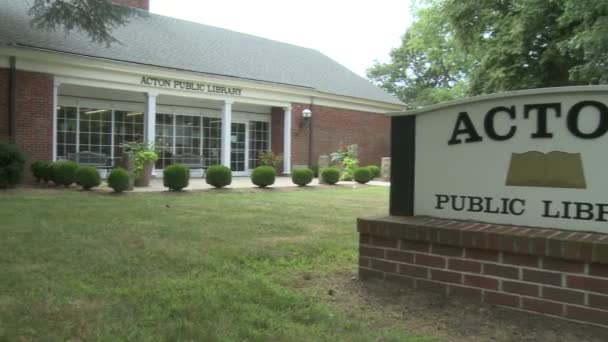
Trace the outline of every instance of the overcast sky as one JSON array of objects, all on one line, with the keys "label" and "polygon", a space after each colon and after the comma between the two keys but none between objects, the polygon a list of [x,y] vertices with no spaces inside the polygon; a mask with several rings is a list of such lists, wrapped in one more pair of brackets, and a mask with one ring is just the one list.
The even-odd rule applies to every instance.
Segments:
[{"label": "overcast sky", "polygon": [[275,0],[215,0],[211,1],[195,0],[151,0],[151,11],[155,13],[224,28],[314,49],[318,50],[360,75],[365,76],[365,70],[373,65],[374,60],[387,61],[390,49],[399,46],[401,37],[411,21],[410,8],[410,0],[307,0],[303,1]]}]

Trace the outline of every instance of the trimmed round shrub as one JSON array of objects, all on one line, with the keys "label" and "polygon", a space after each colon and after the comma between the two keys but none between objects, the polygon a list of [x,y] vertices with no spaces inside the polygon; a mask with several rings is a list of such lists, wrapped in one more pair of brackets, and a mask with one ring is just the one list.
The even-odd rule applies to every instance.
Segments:
[{"label": "trimmed round shrub", "polygon": [[54,163],[52,170],[51,180],[57,185],[63,185],[66,187],[68,187],[75,182],[75,177],[76,171],[79,166],[76,162],[70,161],[59,161]]},{"label": "trimmed round shrub", "polygon": [[324,183],[331,185],[335,184],[339,181],[340,177],[340,170],[334,167],[328,167],[330,168],[325,168],[321,170],[321,177]]},{"label": "trimmed round shrub", "polygon": [[7,188],[16,186],[22,178],[25,167],[25,163],[26,161],[25,156],[18,146],[13,144],[0,144],[0,188]]},{"label": "trimmed round shrub", "polygon": [[252,183],[262,188],[274,184],[276,176],[276,171],[274,167],[268,166],[259,166],[252,171],[251,177]]},{"label": "trimmed round shrub", "polygon": [[116,168],[111,171],[107,179],[108,186],[114,190],[115,192],[120,193],[129,189],[130,177],[129,172],[122,168]]},{"label": "trimmed round shrub", "polygon": [[293,183],[298,185],[299,186],[305,186],[310,183],[313,180],[314,174],[313,170],[306,168],[300,168],[298,169],[293,169],[292,172],[292,181]]},{"label": "trimmed round shrub", "polygon": [[190,173],[189,169],[187,166],[180,164],[172,164],[164,169],[163,176],[163,182],[164,186],[174,191],[179,191],[187,187],[189,183]]},{"label": "trimmed round shrub", "polygon": [[33,175],[36,180],[36,182],[40,182],[45,179],[47,168],[50,163],[51,162],[45,161],[36,161],[30,165],[30,169]]},{"label": "trimmed round shrub", "polygon": [[232,178],[232,174],[231,169],[227,167],[222,165],[213,165],[208,168],[206,175],[206,183],[215,187],[216,188],[221,188],[231,184]]},{"label": "trimmed round shrub", "polygon": [[369,182],[372,178],[372,173],[368,167],[362,167],[355,169],[354,173],[354,177],[353,177],[355,181],[361,184],[365,184]]},{"label": "trimmed round shrub", "polygon": [[372,176],[371,179],[374,179],[379,177],[381,173],[381,169],[377,166],[375,165],[371,165],[366,167],[370,170]]},{"label": "trimmed round shrub", "polygon": [[101,177],[98,170],[94,167],[90,166],[81,166],[76,170],[75,179],[76,183],[86,190],[90,190],[92,188],[99,186],[101,183]]}]

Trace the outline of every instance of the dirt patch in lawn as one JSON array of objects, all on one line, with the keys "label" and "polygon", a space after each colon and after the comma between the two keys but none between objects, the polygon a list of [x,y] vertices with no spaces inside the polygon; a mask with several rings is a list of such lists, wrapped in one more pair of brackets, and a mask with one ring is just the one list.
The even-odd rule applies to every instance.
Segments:
[{"label": "dirt patch in lawn", "polygon": [[331,306],[350,315],[362,317],[368,321],[371,327],[391,327],[405,330],[408,334],[434,336],[444,341],[465,341],[469,342],[488,341],[550,341],[603,342],[608,341],[608,329],[574,323],[552,318],[489,305],[483,305],[452,297],[448,298],[428,292],[398,287],[392,284],[379,281],[359,281],[355,271],[344,271],[322,279],[311,279],[310,275],[305,275],[299,285],[306,287],[311,286],[322,296],[326,297]]}]

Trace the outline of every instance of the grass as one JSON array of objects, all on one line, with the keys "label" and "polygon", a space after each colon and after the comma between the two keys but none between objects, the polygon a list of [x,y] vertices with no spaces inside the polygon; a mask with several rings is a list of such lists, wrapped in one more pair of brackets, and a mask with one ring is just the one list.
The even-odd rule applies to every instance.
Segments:
[{"label": "grass", "polygon": [[409,336],[401,329],[369,327],[364,317],[337,311],[311,290],[293,285],[307,275],[322,277],[344,269],[353,269],[357,262],[356,217],[386,213],[388,189],[368,187],[354,189],[278,192],[203,194],[148,194],[124,196],[78,192],[35,191],[0,194],[0,340],[89,340],[112,341],[123,340],[146,341],[315,341],[326,340],[349,341],[420,341],[428,339]]}]

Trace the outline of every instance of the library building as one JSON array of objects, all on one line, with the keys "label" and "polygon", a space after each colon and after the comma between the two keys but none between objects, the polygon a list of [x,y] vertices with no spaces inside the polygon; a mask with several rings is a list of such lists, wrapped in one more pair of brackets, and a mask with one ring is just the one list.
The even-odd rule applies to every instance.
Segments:
[{"label": "library building", "polygon": [[30,2],[0,0],[0,141],[13,141],[22,148],[30,161],[68,159],[73,154],[89,152],[105,156],[110,167],[121,157],[122,143],[133,142],[153,143],[162,150],[155,168],[157,174],[177,156],[199,158],[205,165],[222,164],[230,167],[235,175],[246,175],[257,166],[259,152],[270,151],[283,155],[283,173],[288,175],[293,167],[315,165],[319,155],[331,154],[342,146],[357,144],[361,163],[379,165],[382,158],[390,155],[390,119],[383,113],[405,109],[402,102],[318,51],[233,31],[149,13],[149,0],[113,0],[115,4],[137,8],[140,13],[112,32],[119,43],[108,45],[93,42],[83,32],[45,31],[31,27]]}]

